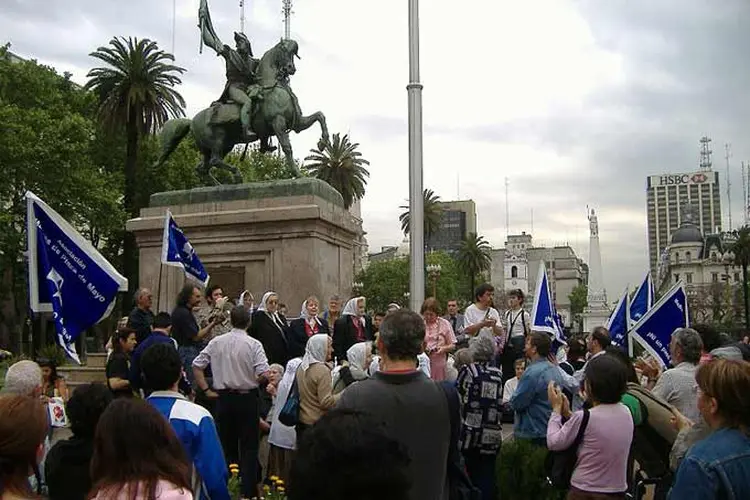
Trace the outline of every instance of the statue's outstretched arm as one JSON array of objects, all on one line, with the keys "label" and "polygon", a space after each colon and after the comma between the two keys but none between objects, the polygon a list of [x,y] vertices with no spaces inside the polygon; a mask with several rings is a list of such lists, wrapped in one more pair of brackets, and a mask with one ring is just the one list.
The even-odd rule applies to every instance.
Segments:
[{"label": "statue's outstretched arm", "polygon": [[209,12],[207,0],[200,0],[199,15],[199,26],[201,33],[201,51],[204,43],[215,51],[216,51],[217,55],[221,55],[225,51],[225,47],[217,35],[214,29]]}]

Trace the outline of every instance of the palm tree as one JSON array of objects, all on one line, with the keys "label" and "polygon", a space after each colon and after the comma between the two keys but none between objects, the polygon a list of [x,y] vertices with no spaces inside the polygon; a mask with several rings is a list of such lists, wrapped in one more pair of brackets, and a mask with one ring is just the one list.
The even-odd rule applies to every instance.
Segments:
[{"label": "palm tree", "polygon": [[304,165],[304,170],[313,176],[328,183],[341,194],[346,209],[350,208],[355,202],[364,197],[369,172],[365,167],[370,162],[363,158],[361,153],[357,149],[360,143],[352,143],[348,135],[341,136],[337,133],[332,135],[332,140],[324,143],[319,143],[317,149],[311,149],[311,154],[304,159],[313,163]]},{"label": "palm tree", "polygon": [[[99,97],[98,118],[103,126],[112,131],[124,129],[127,141],[125,166],[124,207],[129,216],[137,218],[139,209],[135,199],[137,176],[136,168],[139,142],[141,137],[158,129],[171,117],[184,116],[185,101],[173,87],[181,83],[180,75],[186,70],[173,64],[174,56],[160,50],[155,42],[145,39],[114,37],[107,47],[100,47],[89,55],[102,62],[105,66],[92,68],[87,75],[89,79],[84,88],[94,91]],[[135,239],[132,233],[125,232],[123,244],[125,274],[132,288],[137,284],[137,265]]]},{"label": "palm tree", "polygon": [[[440,228],[442,213],[442,208],[439,196],[434,193],[431,189],[425,189],[423,193],[424,234],[426,241]],[[399,207],[406,210],[400,216],[401,228],[405,235],[409,234],[411,226],[410,214],[408,205],[404,205]]]},{"label": "palm tree", "polygon": [[746,226],[734,232],[735,240],[728,250],[733,254],[734,265],[740,266],[742,270],[743,284],[742,288],[743,292],[745,319],[746,328],[750,328],[750,303],[748,295],[748,267],[750,264],[750,227]]},{"label": "palm tree", "polygon": [[480,273],[490,270],[491,266],[491,248],[489,244],[482,236],[478,236],[477,233],[469,233],[462,243],[458,253],[457,259],[460,267],[470,276],[471,293],[472,295],[475,288],[476,278]]}]

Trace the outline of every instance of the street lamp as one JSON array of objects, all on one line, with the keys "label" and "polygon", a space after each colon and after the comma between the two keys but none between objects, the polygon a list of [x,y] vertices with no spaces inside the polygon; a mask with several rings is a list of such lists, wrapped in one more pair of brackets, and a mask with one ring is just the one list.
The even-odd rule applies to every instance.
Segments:
[{"label": "street lamp", "polygon": [[426,269],[428,276],[432,283],[432,297],[436,297],[436,286],[442,269],[440,264],[431,264],[427,265]]},{"label": "street lamp", "polygon": [[358,296],[361,292],[364,287],[363,283],[355,281],[351,284],[353,294]]}]

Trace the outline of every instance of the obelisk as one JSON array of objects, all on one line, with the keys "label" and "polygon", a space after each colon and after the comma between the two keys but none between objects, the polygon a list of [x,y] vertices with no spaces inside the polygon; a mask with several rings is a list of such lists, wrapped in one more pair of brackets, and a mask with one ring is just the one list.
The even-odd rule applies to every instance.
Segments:
[{"label": "obelisk", "polygon": [[610,312],[607,302],[606,292],[604,285],[599,237],[598,219],[593,208],[588,216],[590,231],[589,264],[587,306],[584,311],[583,316],[583,326],[584,332],[591,332],[596,326],[604,326],[609,318]]}]

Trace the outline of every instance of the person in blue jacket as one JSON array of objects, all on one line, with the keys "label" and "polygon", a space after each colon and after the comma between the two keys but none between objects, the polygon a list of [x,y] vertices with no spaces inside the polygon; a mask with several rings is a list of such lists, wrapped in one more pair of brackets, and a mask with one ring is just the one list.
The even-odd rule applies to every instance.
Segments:
[{"label": "person in blue jacket", "polygon": [[149,347],[141,357],[141,368],[145,382],[153,391],[146,400],[169,420],[178,437],[182,443],[188,456],[194,464],[197,477],[193,477],[194,497],[201,500],[230,500],[227,484],[228,480],[228,469],[213,418],[205,408],[191,402],[178,392],[178,388],[182,367],[179,354],[172,344],[160,343]]}]

